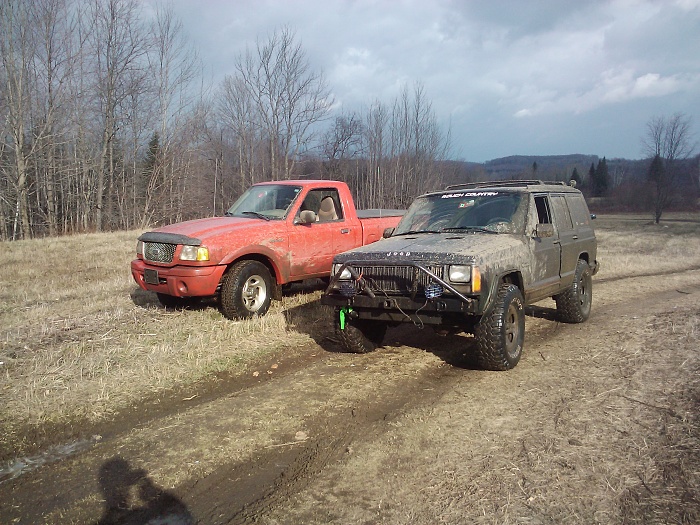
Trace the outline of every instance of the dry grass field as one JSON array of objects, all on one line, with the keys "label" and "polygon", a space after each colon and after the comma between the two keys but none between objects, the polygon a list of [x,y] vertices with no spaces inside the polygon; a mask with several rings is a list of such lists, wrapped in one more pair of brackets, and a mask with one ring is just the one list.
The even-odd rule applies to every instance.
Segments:
[{"label": "dry grass field", "polygon": [[[700,438],[698,410],[700,403],[700,215],[670,215],[657,226],[648,217],[600,216],[595,223],[602,269],[594,279],[594,305],[591,320],[581,325],[562,325],[551,318],[552,300],[528,308],[525,357],[513,371],[497,374],[474,369],[468,356],[469,337],[436,338],[432,332],[405,327],[390,330],[384,348],[366,356],[336,354],[327,311],[317,301],[321,291],[302,288],[275,305],[266,317],[243,322],[224,320],[213,302],[182,311],[166,309],[132,282],[129,270],[137,231],[6,243],[0,253],[0,426],[0,460],[8,460],[99,431],[115,420],[126,425],[84,452],[0,484],[0,522],[94,523],[102,502],[93,476],[108,457],[125,455],[158,483],[175,491],[201,523],[689,523],[700,521]],[[127,419],[149,407],[172,404],[173,410],[148,419]],[[204,398],[209,384],[237,386]],[[195,397],[198,404],[182,404]]]},{"label": "dry grass field", "polygon": [[219,372],[238,374],[272,353],[290,352],[311,342],[309,334],[293,329],[298,324],[317,323],[323,316],[320,305],[313,304],[307,308],[294,308],[319,298],[320,291],[298,292],[275,303],[266,317],[242,322],[227,321],[212,303],[184,311],[163,309],[154,294],[140,290],[131,277],[129,264],[134,255],[137,232],[118,232],[4,243],[0,258],[0,423],[4,431],[0,435],[0,460],[32,451],[57,429],[105,420],[135,404],[158,398],[162,393],[215,377]]},{"label": "dry grass field", "polygon": [[[105,420],[139,402],[203,380],[212,379],[220,372],[239,374],[273,353],[290,352],[313,342],[307,330],[296,330],[298,326],[317,325],[320,337],[327,329],[327,313],[317,302],[320,291],[300,292],[275,303],[266,317],[237,323],[224,319],[214,304],[181,311],[163,309],[153,294],[141,291],[131,279],[129,266],[138,232],[117,232],[4,243],[0,256],[0,424],[5,430],[0,437],[0,460],[31,451],[44,434],[58,427]],[[599,241],[600,278],[606,279],[700,267],[700,216],[672,214],[658,226],[643,216],[601,216],[595,224]]]}]

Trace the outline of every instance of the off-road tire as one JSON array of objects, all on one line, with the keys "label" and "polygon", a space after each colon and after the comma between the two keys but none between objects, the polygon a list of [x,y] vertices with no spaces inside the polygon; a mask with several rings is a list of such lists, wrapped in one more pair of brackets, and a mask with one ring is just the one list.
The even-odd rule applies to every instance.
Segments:
[{"label": "off-road tire", "polygon": [[273,293],[273,279],[267,267],[258,261],[244,260],[235,264],[227,271],[222,280],[220,292],[220,307],[224,316],[233,320],[247,319],[256,315],[263,316],[269,309]]},{"label": "off-road tire", "polygon": [[579,259],[577,265],[573,282],[569,288],[560,294],[554,296],[556,304],[558,316],[562,322],[571,323],[581,323],[587,320],[590,314],[592,301],[592,274],[589,266],[586,261]]},{"label": "off-road tire", "polygon": [[335,313],[335,328],[343,348],[346,352],[362,354],[371,352],[381,345],[387,330],[387,325],[384,323],[361,319],[346,319],[344,329],[340,329],[339,316],[338,312]]},{"label": "off-road tire", "polygon": [[499,286],[494,304],[490,312],[484,314],[475,328],[475,334],[477,345],[477,355],[480,366],[486,370],[502,371],[514,368],[520,360],[523,348],[525,327],[524,300],[519,288],[513,284],[504,283]]}]

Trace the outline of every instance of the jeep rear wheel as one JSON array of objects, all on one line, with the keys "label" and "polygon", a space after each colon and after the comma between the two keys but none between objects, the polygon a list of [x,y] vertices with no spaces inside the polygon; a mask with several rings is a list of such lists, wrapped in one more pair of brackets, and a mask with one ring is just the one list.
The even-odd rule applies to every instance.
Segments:
[{"label": "jeep rear wheel", "polygon": [[335,315],[335,327],[345,351],[351,353],[368,353],[373,351],[382,343],[388,326],[384,323],[361,319],[346,319],[344,326],[341,330],[338,311]]},{"label": "jeep rear wheel", "polygon": [[475,328],[475,335],[477,343],[477,352],[480,365],[485,369],[502,371],[511,369],[516,366],[521,357],[524,340],[525,322],[523,297],[518,287],[512,284],[504,283],[499,286],[494,305],[491,311],[483,316]]},{"label": "jeep rear wheel", "polygon": [[220,307],[225,317],[234,320],[246,319],[256,315],[264,315],[270,307],[273,284],[272,277],[267,267],[258,261],[245,260],[237,263],[229,269],[222,279],[220,294]]},{"label": "jeep rear wheel", "polygon": [[579,259],[577,265],[573,282],[567,290],[560,294],[554,296],[559,317],[563,322],[570,323],[581,323],[587,320],[590,314],[592,301],[592,276],[590,268],[586,261]]}]

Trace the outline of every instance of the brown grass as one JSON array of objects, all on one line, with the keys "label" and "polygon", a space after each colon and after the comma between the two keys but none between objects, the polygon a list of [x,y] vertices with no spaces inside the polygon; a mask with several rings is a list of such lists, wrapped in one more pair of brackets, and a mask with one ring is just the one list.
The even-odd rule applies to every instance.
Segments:
[{"label": "brown grass", "polygon": [[[0,438],[0,458],[20,454],[30,444],[23,441],[28,429],[70,422],[101,421],[141,400],[212,377],[217,372],[243,373],[255,362],[281,352],[290,352],[313,342],[308,327],[313,326],[318,337],[328,330],[327,312],[318,303],[319,291],[300,293],[275,303],[266,317],[242,322],[227,321],[214,306],[174,312],[161,307],[153,294],[142,292],[132,280],[128,264],[133,257],[137,232],[122,232],[3,243],[0,260],[0,424],[4,430]],[[599,279],[697,266],[700,260],[700,222],[668,222],[659,226],[640,221],[599,218],[596,224],[600,241],[599,258],[603,264]]]},{"label": "brown grass", "polygon": [[311,342],[310,336],[294,327],[314,323],[324,317],[316,300],[321,292],[298,293],[274,304],[267,316],[243,322],[232,322],[224,319],[215,306],[179,311],[162,309],[154,295],[140,290],[132,280],[129,265],[134,253],[136,232],[121,232],[4,243],[0,260],[0,424],[4,430],[0,438],[0,458],[23,452],[22,435],[26,429],[81,420],[100,421],[146,397],[199,381],[221,371],[239,373],[267,355],[304,346]]}]

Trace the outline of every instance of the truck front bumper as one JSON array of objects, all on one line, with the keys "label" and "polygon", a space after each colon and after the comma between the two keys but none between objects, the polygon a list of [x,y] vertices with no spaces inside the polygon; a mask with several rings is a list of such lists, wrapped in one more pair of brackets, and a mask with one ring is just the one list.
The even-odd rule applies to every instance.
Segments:
[{"label": "truck front bumper", "polygon": [[198,297],[211,296],[216,294],[221,278],[227,267],[222,265],[195,267],[185,266],[161,267],[149,265],[140,259],[136,259],[131,262],[131,270],[133,278],[142,289],[177,297]]}]

